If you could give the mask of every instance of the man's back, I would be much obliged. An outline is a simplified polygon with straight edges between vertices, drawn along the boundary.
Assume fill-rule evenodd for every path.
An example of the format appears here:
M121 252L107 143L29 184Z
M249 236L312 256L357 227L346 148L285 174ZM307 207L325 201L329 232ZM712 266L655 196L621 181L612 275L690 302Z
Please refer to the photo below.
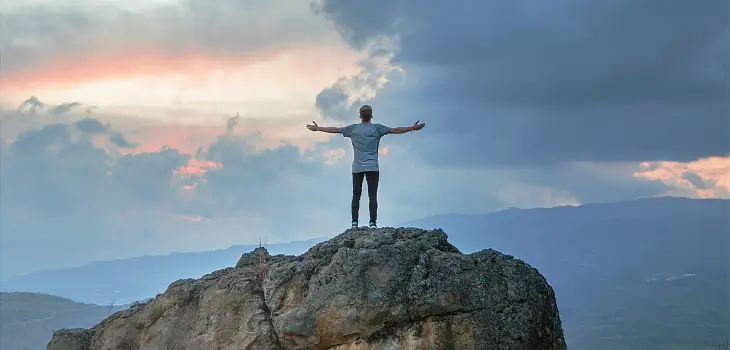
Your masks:
M355 173L369 171L379 171L378 156L379 145L380 139L391 131L391 128L375 123L360 123L356 124L352 124L342 128L342 133L344 137L350 137L352 144L354 153L354 157L352 167L352 172Z
M377 194L379 179L378 152L380 137L389 134L401 134L422 129L425 125L424 123L418 124L418 120L413 126L392 128L371 122L372 116L372 107L364 104L359 110L361 123L349 125L345 127L321 127L314 122L306 127L312 131L320 131L328 133L340 133L345 137L351 138L354 154L352 166L353 194L351 207L352 211L352 227L358 227L360 196L361 198L363 179L367 180L368 188L370 218L369 227L373 228L377 227Z

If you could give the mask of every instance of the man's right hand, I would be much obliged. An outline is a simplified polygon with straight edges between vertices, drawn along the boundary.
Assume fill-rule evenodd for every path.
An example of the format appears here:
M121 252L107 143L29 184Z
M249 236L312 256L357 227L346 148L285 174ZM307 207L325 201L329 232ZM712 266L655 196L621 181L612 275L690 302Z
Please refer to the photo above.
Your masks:
M417 120L412 127L414 131L417 131L422 129L425 125L425 123L418 124L420 120Z
M319 129L319 127L316 122L312 121L313 125L308 124L307 127L310 131L318 131Z

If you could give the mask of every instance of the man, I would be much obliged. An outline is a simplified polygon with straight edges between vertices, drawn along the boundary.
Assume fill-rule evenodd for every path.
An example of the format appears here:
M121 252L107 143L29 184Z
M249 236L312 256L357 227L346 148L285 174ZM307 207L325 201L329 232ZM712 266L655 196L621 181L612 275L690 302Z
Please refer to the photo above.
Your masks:
M320 127L314 121L312 125L307 125L308 130L330 133L339 133L351 139L354 155L352 166L353 193L351 206L352 216L352 227L358 227L359 207L362 190L363 179L367 180L369 203L369 212L370 216L369 227L377 228L377 195L379 175L378 153L380 138L388 134L401 134L422 129L426 123L419 124L417 120L413 126L392 128L379 124L370 122L373 117L371 105L363 105L359 111L361 123L353 124L343 127Z

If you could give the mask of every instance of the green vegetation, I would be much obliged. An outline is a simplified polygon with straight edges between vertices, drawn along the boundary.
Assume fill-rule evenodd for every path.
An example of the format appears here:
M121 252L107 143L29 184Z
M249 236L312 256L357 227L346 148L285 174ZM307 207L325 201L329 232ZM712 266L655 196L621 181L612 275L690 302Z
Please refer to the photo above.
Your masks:
M94 325L112 313L122 309L127 306L105 306L80 303L65 298L39 293L12 292L14 293L0 293L0 350L31 350L44 349L51 338L54 331L63 328L87 328Z

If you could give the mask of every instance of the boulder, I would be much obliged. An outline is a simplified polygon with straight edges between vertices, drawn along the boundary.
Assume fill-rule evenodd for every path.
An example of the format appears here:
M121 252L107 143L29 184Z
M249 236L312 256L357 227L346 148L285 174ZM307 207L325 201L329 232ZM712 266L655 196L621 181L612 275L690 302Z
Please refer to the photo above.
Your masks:
M524 262L490 249L466 255L450 244L444 231L409 228L360 229L355 228L317 245L301 256L269 255L264 247L242 256L235 266L216 271L200 278L176 281L162 294L148 302L114 314L89 330L57 330L47 348L51 350L68 349L91 350L122 349L344 349L565 349L566 345L553 289L539 272Z

